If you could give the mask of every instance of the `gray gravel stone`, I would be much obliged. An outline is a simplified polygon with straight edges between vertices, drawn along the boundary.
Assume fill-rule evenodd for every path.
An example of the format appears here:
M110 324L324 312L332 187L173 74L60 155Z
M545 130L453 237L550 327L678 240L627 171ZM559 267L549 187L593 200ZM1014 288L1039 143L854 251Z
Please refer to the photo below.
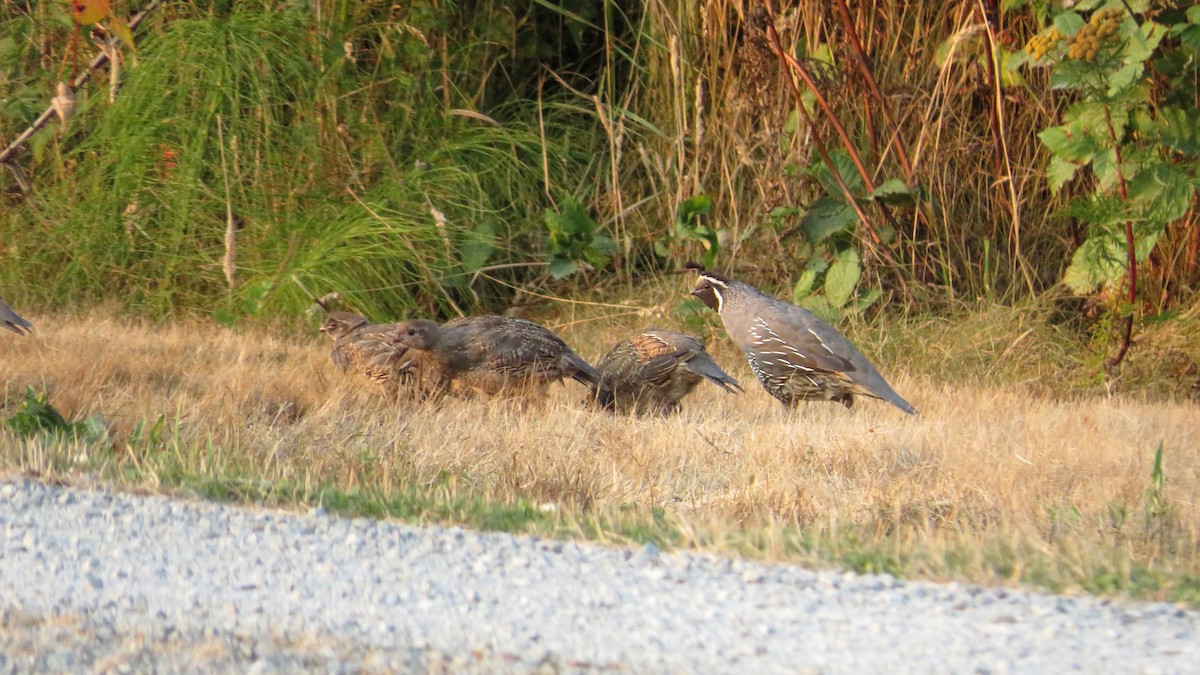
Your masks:
M1195 672L1200 659L1200 615L1165 604L1118 603L1089 597L1059 597L968 585L900 582L893 577L826 572L700 555L664 553L652 545L624 551L585 544L331 517L319 507L304 515L51 486L17 478L0 487L0 673L45 671L174 672L269 672L311 670L335 672L572 673L611 671L647 673L836 673Z

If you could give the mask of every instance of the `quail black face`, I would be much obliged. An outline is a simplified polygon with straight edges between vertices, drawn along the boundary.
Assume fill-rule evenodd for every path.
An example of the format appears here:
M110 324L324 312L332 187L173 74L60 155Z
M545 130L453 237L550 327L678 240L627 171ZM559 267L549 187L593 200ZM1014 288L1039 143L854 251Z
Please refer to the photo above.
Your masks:
M722 293L726 286L724 282L702 274L700 277L696 287L691 291L691 295L693 295L709 308L714 310L719 313L723 302Z

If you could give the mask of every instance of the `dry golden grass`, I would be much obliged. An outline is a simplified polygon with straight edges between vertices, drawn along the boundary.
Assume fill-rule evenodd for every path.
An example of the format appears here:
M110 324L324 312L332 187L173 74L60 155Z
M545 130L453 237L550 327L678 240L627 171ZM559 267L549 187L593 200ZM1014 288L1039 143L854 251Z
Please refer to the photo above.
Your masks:
M523 529L621 540L657 523L670 530L667 541L686 546L939 578L1008 581L1197 600L1197 542L1200 531L1200 407L1192 403L1052 396L1034 379L1057 376L1063 366L1010 373L1014 385L989 384L989 369L971 362L1055 352L1044 337L982 339L971 330L972 321L895 324L869 347L896 388L922 412L911 418L878 401L861 401L852 412L832 404L813 404L789 414L763 392L727 340L709 341L715 358L746 385L747 394L732 396L706 385L684 401L684 413L671 419L634 419L590 412L581 404L585 391L573 381L554 389L544 406L450 399L438 405L385 405L371 386L361 389L328 361L328 340L190 323L156 326L94 315L33 315L38 331L33 337L0 336L0 366L6 391L4 416L14 413L26 387L44 390L69 420L100 412L110 430L108 449L0 435L0 470L71 474L68 458L90 451L87 472L105 468L134 486L187 488L188 478L303 487L275 503L311 503L317 485L364 492L386 501L389 494L415 491L432 499L540 506L549 523ZM567 319L549 322L590 361L643 317L626 316L602 322ZM957 341L977 345L974 355L946 354L947 378L937 377L935 355ZM1151 477L1154 452L1164 447L1164 489L1154 494ZM1019 336L1028 330L1008 320L994 334ZM905 366L899 356L918 349L924 357ZM161 436L146 432L162 416Z

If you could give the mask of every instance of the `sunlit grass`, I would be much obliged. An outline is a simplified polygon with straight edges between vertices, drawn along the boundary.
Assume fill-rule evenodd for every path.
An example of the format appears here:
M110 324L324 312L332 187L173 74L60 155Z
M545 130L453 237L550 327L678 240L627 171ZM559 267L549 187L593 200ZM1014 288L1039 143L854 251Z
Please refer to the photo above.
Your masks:
M543 408L463 400L392 408L333 369L325 341L196 323L156 326L92 316L34 315L36 336L0 340L0 371L5 372L5 417L18 413L27 386L45 392L70 421L102 414L105 431L96 433L95 417L72 433L19 435L8 430L0 441L0 468L82 483L96 480L136 488L287 508L323 507L333 513L627 543L642 543L935 579L958 579L1196 602L1200 599L1198 537L1200 460L1192 450L1200 412L1193 403L1102 396L1035 381L1079 373L1083 366L1058 358L1052 332L1020 345L1046 365L999 384L986 377L988 359L1013 353L1006 344L983 348L976 365L941 353L957 340L986 345L970 329L979 313L937 323L936 332L916 318L892 323L879 366L921 413L913 418L877 402L863 401L852 411L816 403L789 415L758 388L729 343L710 342L716 359L750 386L741 397L703 386L673 419L634 419L590 412L576 383L555 388ZM582 314L570 320L546 320L585 356L594 360L620 330L665 318L646 308L642 315L598 322ZM1025 333L1013 314L983 313L999 336ZM1162 445L1161 482L1153 479L1156 449ZM872 354L871 325L858 326ZM938 378L939 363L958 370Z

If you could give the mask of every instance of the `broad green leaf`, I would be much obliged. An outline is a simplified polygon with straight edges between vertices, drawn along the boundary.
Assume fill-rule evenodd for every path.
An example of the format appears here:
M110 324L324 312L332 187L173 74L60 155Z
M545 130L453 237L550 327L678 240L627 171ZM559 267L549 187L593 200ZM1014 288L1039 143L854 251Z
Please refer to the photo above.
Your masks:
M1200 4L1196 4L1188 8L1186 12L1186 16L1190 24L1200 24Z
M1118 98L1124 90L1138 82L1141 78L1144 72L1144 62L1140 61L1132 63L1128 63L1120 68L1108 78L1109 85L1108 93L1109 97Z
M1123 131L1129 120L1129 112L1127 108L1119 106L1111 106L1107 103L1085 99L1070 106L1063 116L1064 126L1070 130L1071 135L1075 136L1092 133L1107 136L1107 127L1110 117L1114 129L1119 134Z
M802 301L801 306L808 310L827 323L835 324L840 313L832 306L824 295L811 295Z
M808 268L803 271L793 287L793 302L798 304L805 298L811 295L818 274L815 269Z
M706 194L701 194L689 198L680 203L677 216L678 221L682 223L690 223L696 221L699 216L707 215L711 212L714 203L712 197Z
M1098 186L1101 191L1107 191L1117 187L1119 180L1119 173L1115 148L1108 148L1094 155L1091 168L1096 175Z
M1085 21L1078 13L1071 11L1067 11L1054 16L1053 23L1060 33L1066 36L1073 36L1085 25Z
M1138 173L1127 181L1128 198L1131 203L1139 206L1149 221L1164 226L1181 218L1188 210L1192 202L1194 191L1189 175L1180 167L1172 164L1160 163Z
M551 259L549 269L551 276L556 279L561 279L574 273L578 268L578 263L573 260L555 257Z
M885 181L876 187L867 198L870 200L879 201L890 205L911 206L916 203L916 194L899 179L893 178Z
M850 248L841 252L826 273L824 287L826 296L831 306L839 308L846 304L854 292L861 274L861 264L854 249Z
M822 197L815 202L801 220L800 225L807 241L814 244L820 243L830 236L839 232L850 230L858 221L858 215L851 206L837 199L829 197Z
M845 151L839 149L831 152L830 157L836 171L853 195L857 198L862 198L864 189L862 177L849 154ZM822 161L813 166L810 172L821 184L827 195L840 199L844 198L844 193L835 180L828 166Z
M882 291L876 288L861 290L854 304L854 309L860 313L864 311L876 302L882 297Z
M1050 162L1046 170L1048 183L1052 194L1057 194L1061 187L1074 176L1080 167L1080 165L1064 159L1058 155L1052 155Z
M459 253L463 270L468 273L476 271L483 267L494 251L495 232L493 226L486 222L480 222L474 229L468 232L464 241L459 249Z
M1111 234L1106 233L1092 235L1075 252L1064 276L1064 283L1074 292L1080 294L1091 294L1097 287L1110 285L1120 280L1125 274L1125 258L1123 249Z
M1140 25L1137 31L1132 32L1125 41L1125 46L1122 56L1126 63L1143 63L1151 56L1166 33L1166 29L1163 25L1147 20Z
M1067 128L1060 127L1049 127L1038 134L1038 138L1056 155L1071 161L1087 163L1102 147L1099 139L1094 133L1076 133Z
M1200 154L1200 111L1194 109L1186 110L1177 106L1170 106L1161 109L1155 123L1157 134L1161 143L1179 152L1194 155Z
M1175 26L1171 32L1173 36L1177 36L1181 44L1183 53L1190 56L1194 59L1198 55L1200 55L1200 26L1194 25L1184 25L1180 24Z

